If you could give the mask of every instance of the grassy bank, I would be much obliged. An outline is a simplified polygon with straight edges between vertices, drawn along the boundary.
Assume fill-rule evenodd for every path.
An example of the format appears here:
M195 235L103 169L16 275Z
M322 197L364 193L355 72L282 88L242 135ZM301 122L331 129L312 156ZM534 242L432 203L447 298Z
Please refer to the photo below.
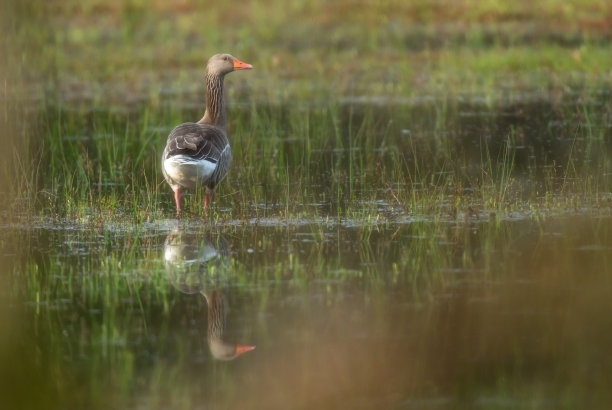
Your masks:
M543 4L464 1L450 5L434 2L364 2L360 8L346 2L239 3L218 5L154 2L28 2L4 6L12 19L6 19L4 44L10 63L6 68L4 105L6 158L1 167L6 215L52 216L96 224L113 217L137 221L152 220L172 213L170 190L163 182L158 161L166 136L174 125L202 117L202 68L209 55L223 49L255 65L255 71L228 76L230 134L234 155L233 168L217 193L210 219L221 221L263 217L389 219L418 215L456 217L506 214L535 214L608 206L610 188L609 171L611 31L607 24L612 12L604 2L547 2ZM199 192L187 204L189 213L201 214Z

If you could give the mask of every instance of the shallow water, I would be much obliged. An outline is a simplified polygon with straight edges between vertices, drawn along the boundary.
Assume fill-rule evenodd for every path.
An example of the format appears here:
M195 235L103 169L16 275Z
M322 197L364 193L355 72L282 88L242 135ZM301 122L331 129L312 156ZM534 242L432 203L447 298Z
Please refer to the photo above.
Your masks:
M512 407L554 408L599 407L609 402L612 331L612 219L607 211L538 221L529 219L455 222L410 221L376 228L365 241L360 228L333 224L214 226L192 217L128 229L108 226L92 230L81 227L13 225L2 229L1 252L6 272L2 294L9 302L9 321L3 325L7 367L20 369L8 383L14 392L27 393L27 405L66 408L358 408L503 408ZM211 346L218 341L257 347L229 361ZM213 317L224 317L225 332L211 342ZM209 316L212 303L218 315Z

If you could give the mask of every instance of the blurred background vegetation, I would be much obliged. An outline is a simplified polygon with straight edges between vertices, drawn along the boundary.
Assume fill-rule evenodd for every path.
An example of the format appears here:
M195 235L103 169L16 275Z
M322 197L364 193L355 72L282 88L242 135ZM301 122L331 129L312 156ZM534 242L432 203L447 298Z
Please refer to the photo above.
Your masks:
M149 96L168 81L193 82L192 69L200 74L208 56L220 51L229 52L256 65L256 98L265 99L284 94L294 97L341 95L347 92L406 95L427 91L483 89L510 83L521 84L533 79L535 84L561 86L569 80L583 81L586 75L590 81L609 76L612 61L608 46L612 33L612 7L607 1L585 0L555 1L443 1L421 0L407 2L398 0L364 1L275 0L214 2L206 1L50 1L29 0L5 3L3 12L6 34L3 38L9 84L26 85L20 91L34 97L56 92L68 101L132 101Z

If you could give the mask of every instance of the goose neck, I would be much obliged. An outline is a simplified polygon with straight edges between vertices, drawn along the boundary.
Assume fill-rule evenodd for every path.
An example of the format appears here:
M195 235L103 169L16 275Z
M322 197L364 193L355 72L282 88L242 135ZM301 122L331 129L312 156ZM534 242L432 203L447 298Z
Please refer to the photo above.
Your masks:
M224 76L216 74L206 73L205 77L206 87L206 110L201 122L217 126L224 129L226 120L225 117L225 108L223 82L224 84Z

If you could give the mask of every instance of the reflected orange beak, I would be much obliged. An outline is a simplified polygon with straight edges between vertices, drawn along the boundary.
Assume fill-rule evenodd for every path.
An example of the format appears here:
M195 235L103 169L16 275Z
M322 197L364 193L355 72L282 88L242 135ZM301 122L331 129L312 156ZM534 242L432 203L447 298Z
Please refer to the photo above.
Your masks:
M233 64L233 69L236 70L252 69L254 67L253 66L247 63L241 61L235 58L234 57Z
M238 344L237 346L236 344L236 356L238 356L242 354L255 349L256 347L257 346L243 345Z

